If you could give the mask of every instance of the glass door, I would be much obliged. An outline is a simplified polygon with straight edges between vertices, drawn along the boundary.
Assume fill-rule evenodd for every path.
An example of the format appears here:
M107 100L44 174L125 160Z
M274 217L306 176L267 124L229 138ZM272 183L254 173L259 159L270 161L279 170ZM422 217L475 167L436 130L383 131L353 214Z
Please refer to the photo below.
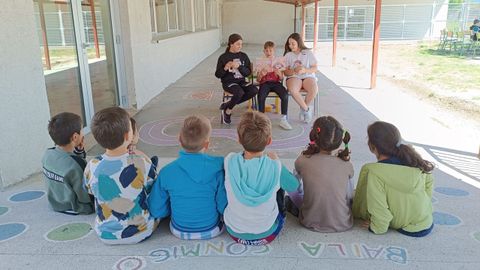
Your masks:
M85 105L82 82L80 72L78 53L76 45L76 40L71 3L66 1L59 4L52 0L39 0L34 2L34 7L41 52L48 100L49 101L50 113L52 116L65 111L71 112L80 115L86 125Z
M119 105L117 81L112 26L110 15L109 0L34 0L40 44L44 66L44 72L51 115L66 111L81 115L86 126L89 126L91 118L95 112L107 107Z
M82 5L82 20L85 26L85 38L87 50L86 56L88 60L89 73L93 98L93 106L95 112L108 107L119 105L116 78L115 56L114 47L112 26L110 14L109 0L89 0L87 5Z

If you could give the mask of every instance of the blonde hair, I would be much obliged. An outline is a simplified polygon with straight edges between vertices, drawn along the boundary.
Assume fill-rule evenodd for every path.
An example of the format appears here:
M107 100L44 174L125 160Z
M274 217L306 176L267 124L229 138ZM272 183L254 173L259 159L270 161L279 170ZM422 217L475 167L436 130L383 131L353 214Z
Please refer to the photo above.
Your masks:
M246 151L253 152L259 152L263 151L269 142L271 135L271 123L268 117L265 116L265 114L254 111L244 113L241 117L239 125L238 123L237 131L240 143Z
M193 115L187 117L184 122L183 126L180 132L180 141L181 145L186 151L191 152L199 152L204 147L204 143L209 139L211 132L211 124L209 120L205 116L201 115Z

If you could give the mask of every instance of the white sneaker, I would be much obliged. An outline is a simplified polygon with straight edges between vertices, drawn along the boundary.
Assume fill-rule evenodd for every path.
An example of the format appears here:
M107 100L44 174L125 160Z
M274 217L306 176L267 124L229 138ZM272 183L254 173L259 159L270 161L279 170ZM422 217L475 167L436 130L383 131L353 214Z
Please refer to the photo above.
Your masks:
M279 126L284 129L287 130L291 130L292 128L292 127L289 123L287 119L283 118L280 121Z
M313 108L311 107L309 107L308 111L305 112L305 116L304 121L306 123L310 123L313 117Z
M305 114L306 112L301 108L300 107L299 115L299 119L300 121L304 121L305 119Z

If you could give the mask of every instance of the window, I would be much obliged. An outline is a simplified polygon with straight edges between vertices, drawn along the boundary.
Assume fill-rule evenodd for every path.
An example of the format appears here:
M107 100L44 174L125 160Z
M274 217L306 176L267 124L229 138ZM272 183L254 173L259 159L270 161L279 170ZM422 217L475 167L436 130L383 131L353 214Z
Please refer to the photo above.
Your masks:
M195 27L196 31L199 30L204 30L205 28L205 2L200 0L196 0L198 1L194 1L194 9Z
M218 16L219 11L218 0L197 0L193 1L187 0L150 0L151 31L155 37L158 33L160 38L166 38L189 32L199 31L218 27L219 23Z
M218 19L217 15L218 11L218 5L216 0L207 0L205 1L206 9L206 24L207 28L217 28L218 26Z
M175 31L182 30L179 24L180 16L178 5L180 1L176 0L151 0L150 3L151 25L153 33L162 33Z

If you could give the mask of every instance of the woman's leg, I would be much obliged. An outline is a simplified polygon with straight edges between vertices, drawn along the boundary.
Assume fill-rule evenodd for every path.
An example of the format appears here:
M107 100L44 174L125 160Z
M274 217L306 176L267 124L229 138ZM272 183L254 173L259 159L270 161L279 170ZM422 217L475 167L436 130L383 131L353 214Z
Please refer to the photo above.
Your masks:
M252 84L248 85L241 86L244 92L244 94L238 102L237 104L243 103L245 101L249 100L255 96L258 92L259 91L257 87Z
M224 107L227 114L231 114L231 110L233 109L235 105L239 103L242 98L245 94L245 92L240 85L236 84L233 84L229 86L224 86L224 90L233 95L228 102L225 103Z
M302 88L302 80L297 78L290 78L286 80L287 88L293 98L303 111L307 111L308 110L308 106L307 105L303 99L300 93L300 89Z
M317 94L318 90L317 82L316 82L315 78L307 78L303 80L303 88L307 93L305 100L305 103L308 107L311 104Z

